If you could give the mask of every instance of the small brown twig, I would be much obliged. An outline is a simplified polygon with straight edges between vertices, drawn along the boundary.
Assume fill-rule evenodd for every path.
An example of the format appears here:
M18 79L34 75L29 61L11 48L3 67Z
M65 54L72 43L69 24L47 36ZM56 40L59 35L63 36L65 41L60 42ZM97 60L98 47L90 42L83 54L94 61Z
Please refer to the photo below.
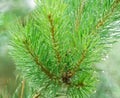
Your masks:
M35 98L39 98L40 94L40 93L36 94L32 97Z
M25 84L24 80L22 80L21 87L21 93L20 98L23 98L24 90Z
M59 51L57 50L58 46L58 45L55 38L55 27L53 22L53 18L52 18L51 14L48 14L48 19L51 27L52 39L54 47L54 51L55 51L58 62L60 63L61 59L61 57Z
M98 29L100 27L104 25L105 21L111 16L115 9L118 5L120 2L120 0L115 0L114 3L113 3L111 8L109 12L108 10L108 13L105 13L107 14L103 16L98 23L97 22L96 29Z
M80 19L82 15L85 4L85 0L82 0L81 5L80 3L80 8L78 8L77 19L76 17L75 26L75 30L78 30L80 23Z
M76 67L72 70L67 73L69 73L68 76L70 78L75 75L75 74L78 70L80 65L81 65L85 58L86 51L84 49L82 52L82 56L76 64Z
M73 83L73 85L71 82L70 86L77 87L82 87L86 85L82 82L80 82L76 84Z
M42 64L39 60L38 56L36 56L32 50L30 48L30 43L26 40L23 42L27 51L32 57L36 64L41 67L41 69L51 80L54 79L54 80L58 78L56 77L55 79L55 76L51 73L49 73L51 72L47 70L44 66L44 64Z
M39 98L41 94L41 92L48 88L48 87L50 84L49 83L37 93L32 97L35 98Z

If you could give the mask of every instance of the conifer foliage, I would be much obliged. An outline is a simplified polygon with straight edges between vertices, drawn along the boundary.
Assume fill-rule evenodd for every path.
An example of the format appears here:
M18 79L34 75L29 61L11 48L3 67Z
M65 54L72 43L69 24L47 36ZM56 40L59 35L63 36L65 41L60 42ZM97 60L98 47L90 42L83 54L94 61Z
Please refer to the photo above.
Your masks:
M12 25L10 29L11 35L10 52L15 60L17 65L17 69L21 75L27 81L29 85L33 90L33 94L34 98L56 98L60 96L64 96L67 98L89 98L89 96L95 92L95 86L97 79L97 74L95 70L95 64L103 59L107 53L108 49L110 48L112 43L116 42L119 37L119 32L116 31L116 27L120 25L119 23L120 15L120 0L36 0L36 8L27 16L23 18L18 18L16 23Z

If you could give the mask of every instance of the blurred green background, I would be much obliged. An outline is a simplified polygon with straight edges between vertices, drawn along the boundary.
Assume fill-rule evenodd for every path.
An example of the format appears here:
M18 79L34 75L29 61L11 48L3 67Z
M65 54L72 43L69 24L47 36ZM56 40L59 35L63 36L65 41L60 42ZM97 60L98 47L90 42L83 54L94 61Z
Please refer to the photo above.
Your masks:
M23 80L19 78L15 69L15 65L13 60L12 59L9 55L9 45L8 45L10 40L9 37L9 32L7 29L10 23L14 22L15 20L14 21L15 16L21 17L25 15L31 11L34 7L35 5L33 2L33 0L0 0L0 98L19 98L21 90L21 82ZM120 70L119 72L120 66L120 40L118 43L114 44L112 49L110 50L109 54L104 61L96 65L96 66L99 71L98 70L99 76L99 81L97 87L97 89L95 93L91 98L120 98ZM25 89L24 93L23 98L31 98L28 96L31 96L30 93L32 91L25 83Z

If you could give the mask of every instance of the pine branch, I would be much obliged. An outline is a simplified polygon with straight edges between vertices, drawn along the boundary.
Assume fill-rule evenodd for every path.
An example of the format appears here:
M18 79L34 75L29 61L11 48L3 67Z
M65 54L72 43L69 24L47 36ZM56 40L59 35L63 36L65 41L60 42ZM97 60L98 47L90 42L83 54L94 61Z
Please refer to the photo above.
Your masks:
M75 68L67 72L65 76L63 73L62 78L63 83L67 84L71 86L76 86L76 87L80 86L84 86L85 85L81 85L84 83L80 84L82 83L74 84L70 83L70 79L74 76L79 69L80 65L81 65L85 58L86 51L83 50L82 55L82 56L79 60L75 66Z
M20 70L25 71L25 76L29 79L31 84L34 91L39 91L37 90L45 87L46 83L49 83L49 87L44 89L44 91L36 94L33 98L42 97L48 97L53 98L62 91L67 96L71 98L86 98L86 94L91 95L95 88L95 83L97 79L94 67L95 63L101 61L101 59L107 50L105 47L109 37L108 35L106 39L106 33L109 33L108 29L102 36L102 33L94 33L101 27L106 23L110 23L109 17L116 13L117 7L120 2L120 0L114 0L113 5L111 0L110 0L108 6L103 4L109 1L89 0L88 1L82 0L72 0L68 1L64 0L49 0L39 0L35 2L37 2L38 4L36 9L32 12L30 16L19 22L17 26L14 26L12 32L14 32L12 38L12 53L11 53L16 61L17 65L22 65L18 66ZM101 14L103 14L105 9L107 10L104 16L100 18ZM65 85L68 90L63 91ZM106 43L102 42L104 37ZM94 12L98 14L95 17ZM77 16L75 13L77 8ZM99 31L104 31L103 28ZM104 8L100 10L101 6ZM100 7L99 3L102 4ZM95 6L90 7L94 4ZM24 37L26 39L23 41ZM39 70L39 66L40 68L42 70ZM81 3L80 5L77 3ZM109 10L108 8L111 6ZM28 18L30 19L28 22Z
M54 75L49 72L44 66L40 61L39 63L39 59L37 55L36 57L34 53L33 52L33 51L30 50L30 43L26 40L23 42L26 48L26 49L30 55L31 55L33 59L36 63L37 65L41 67L42 70L51 80L55 78L53 77Z
M60 54L57 49L58 47L58 45L55 38L55 31L54 22L53 24L54 20L52 18L51 14L49 14L48 17L49 22L51 26L52 39L54 47L54 48L58 62L62 61L61 60L61 58Z
M77 31L81 22L80 22L82 15L85 4L85 0L82 0L79 8L78 9L77 17L75 23L75 30Z
M75 75L75 74L78 70L80 66L84 60L85 59L86 51L84 49L81 54L81 57L75 66L76 66L71 72L70 70L71 76L71 77Z
M105 13L107 14L103 16L98 23L97 22L96 29L97 29L104 25L105 21L112 15L115 9L116 9L120 2L120 0L115 0L111 7L111 9L107 12L109 13Z

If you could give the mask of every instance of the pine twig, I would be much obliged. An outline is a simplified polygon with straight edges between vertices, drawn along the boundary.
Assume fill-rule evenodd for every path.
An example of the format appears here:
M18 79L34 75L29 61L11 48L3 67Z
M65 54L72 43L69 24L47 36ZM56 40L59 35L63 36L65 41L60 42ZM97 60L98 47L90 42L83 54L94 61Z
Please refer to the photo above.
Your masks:
M37 93L32 97L35 98L39 98L41 94L41 91L45 90L50 84L49 83L43 88L42 89L39 93Z
M82 56L76 64L76 66L73 70L69 71L68 76L70 78L75 75L78 70L80 65L81 65L85 58L86 51L84 49L82 52Z
M115 0L114 3L113 3L111 8L109 12L107 13L106 14L106 15L102 17L98 23L97 22L96 29L97 29L104 25L104 23L112 14L120 2L120 0Z
M54 48L58 62L62 61L61 60L61 57L59 51L57 49L58 45L55 38L55 29L52 17L51 18L51 14L48 14L48 19L51 26L52 39L54 47Z
M30 49L30 47L28 41L27 40L23 42L26 48L26 49L31 56L32 56L34 61L35 61L38 66L40 66L42 71L51 79L56 79L52 76L55 76L49 72L44 66L40 61L39 63L39 59L37 55L36 57L35 55Z
M24 79L21 84L21 93L20 98L23 98L24 90L25 84Z
M78 30L80 24L80 20L82 15L85 4L85 0L83 0L80 5L80 8L78 8L78 12L77 17L75 23L75 30Z
M35 98L39 98L40 94L40 93L36 94L32 97Z
M83 86L81 83L77 84L73 84L71 85L70 81L70 77L71 78L75 75L78 70L80 65L81 65L85 58L86 51L84 50L83 49L82 56L76 64L75 68L73 70L69 70L66 74L65 76L63 73L62 78L63 83L73 86L72 85L76 86Z

